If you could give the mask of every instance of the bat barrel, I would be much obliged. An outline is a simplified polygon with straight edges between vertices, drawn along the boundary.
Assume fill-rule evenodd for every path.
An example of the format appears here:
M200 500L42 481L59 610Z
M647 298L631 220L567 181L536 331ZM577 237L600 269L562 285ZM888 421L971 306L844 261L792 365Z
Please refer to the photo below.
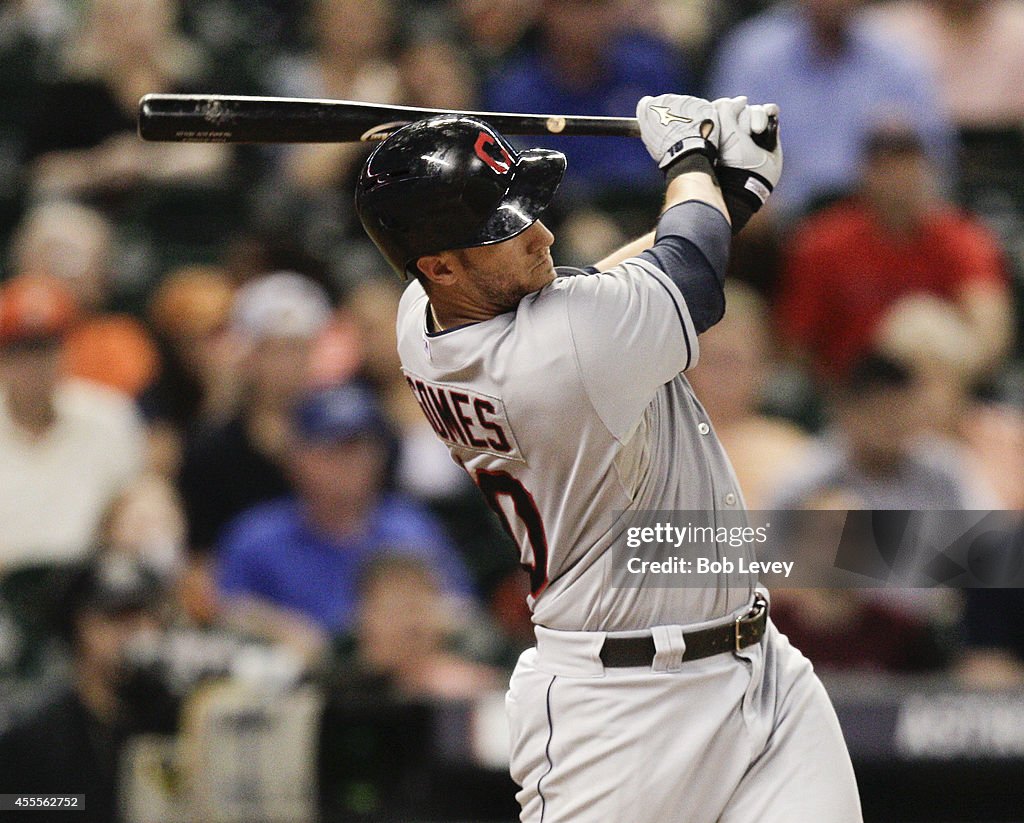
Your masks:
M184 142L327 142L359 139L339 136L341 129L327 101L290 99L285 106L279 99L251 97L246 98L217 95L147 95L140 100L139 121L139 134L145 140ZM376 123L376 114L366 112L361 121L367 129ZM360 112L354 112L345 122L350 130L358 126Z
M580 135L639 136L639 128L635 118L596 117L483 112L460 112L333 100L213 95L148 94L139 101L139 135L146 140L182 142L231 142L292 143L341 142L381 139L406 123L440 114L471 115L485 120L498 130L508 134L537 135L557 134Z

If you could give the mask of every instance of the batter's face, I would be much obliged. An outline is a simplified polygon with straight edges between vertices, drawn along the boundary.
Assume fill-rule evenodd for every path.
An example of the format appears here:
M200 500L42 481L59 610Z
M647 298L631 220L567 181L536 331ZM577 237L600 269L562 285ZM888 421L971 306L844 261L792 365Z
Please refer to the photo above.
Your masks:
M555 236L538 220L525 231L509 240L496 244L460 250L451 253L454 260L451 267L458 276L466 296L474 296L497 314L513 309L523 297L542 288L551 282L555 276L550 248Z

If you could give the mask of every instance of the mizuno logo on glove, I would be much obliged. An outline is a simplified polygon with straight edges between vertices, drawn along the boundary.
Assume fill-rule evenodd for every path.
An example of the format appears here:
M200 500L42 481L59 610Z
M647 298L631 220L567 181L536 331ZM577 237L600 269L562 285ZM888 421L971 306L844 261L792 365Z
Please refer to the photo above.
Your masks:
M666 126L674 122L691 123L693 122L692 118L685 117L671 112L669 106L663 106L651 105L650 110L658 114L661 124Z

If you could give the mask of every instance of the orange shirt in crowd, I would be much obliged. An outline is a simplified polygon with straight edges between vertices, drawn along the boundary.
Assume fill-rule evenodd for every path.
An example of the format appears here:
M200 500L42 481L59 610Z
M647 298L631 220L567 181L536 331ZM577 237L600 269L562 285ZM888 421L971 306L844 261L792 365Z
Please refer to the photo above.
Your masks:
M65 343L65 371L70 376L92 381L116 389L135 397L153 381L159 370L159 355L151 336L141 322L127 315L109 314L83 320L67 337Z

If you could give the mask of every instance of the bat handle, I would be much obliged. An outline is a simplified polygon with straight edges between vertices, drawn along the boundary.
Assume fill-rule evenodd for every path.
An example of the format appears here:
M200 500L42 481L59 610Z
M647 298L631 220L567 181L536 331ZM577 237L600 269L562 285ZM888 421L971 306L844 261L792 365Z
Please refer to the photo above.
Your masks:
M779 127L777 114L770 114L768 124L763 132L753 134L752 139L756 145L768 151L774 151L778 144L778 133Z

